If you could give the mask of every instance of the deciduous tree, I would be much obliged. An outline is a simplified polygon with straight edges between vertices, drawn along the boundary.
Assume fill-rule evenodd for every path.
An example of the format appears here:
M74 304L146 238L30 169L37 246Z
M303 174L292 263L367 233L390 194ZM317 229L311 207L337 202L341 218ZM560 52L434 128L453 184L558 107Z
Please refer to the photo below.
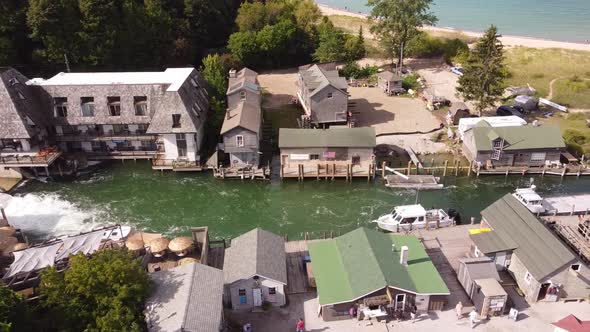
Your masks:
M2 285L0 285L0 332L25 331L31 331L31 322L30 311L27 305L24 301L21 295Z
M137 260L127 251L113 249L100 251L90 258L80 255L70 257L70 268L62 274L54 268L47 269L42 273L40 287L44 307L54 313L55 318L61 318L58 330L71 331L142 331L144 301L149 294L149 279L146 273Z
M371 14L374 24L371 28L371 32L375 33L383 43L389 46L388 49L392 58L398 56L398 67L403 66L404 50L407 44L415 35L419 33L419 28L425 25L433 25L437 20L436 16L430 11L430 6L434 0L368 0L368 6L372 7ZM392 49L391 45L398 45Z
M504 62L503 46L499 38L496 26L491 26L470 52L464 67L464 75L459 78L457 90L464 98L475 102L476 108L480 115L486 108L494 106L501 96L504 88L504 83L507 73Z

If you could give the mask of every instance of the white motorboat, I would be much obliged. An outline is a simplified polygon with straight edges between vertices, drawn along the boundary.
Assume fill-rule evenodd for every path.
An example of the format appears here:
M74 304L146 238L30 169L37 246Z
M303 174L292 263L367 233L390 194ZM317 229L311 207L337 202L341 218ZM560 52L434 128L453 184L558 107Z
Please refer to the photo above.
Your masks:
M418 204L395 207L391 213L383 215L373 222L378 224L378 227L384 230L392 232L409 231L413 229L431 227L447 227L455 224L455 220L448 215L443 209L437 209L425 210L422 206Z
M122 225L123 226L120 226L105 228L102 239L103 241L110 240L115 241L119 241L125 239L129 234L131 230L131 227Z
M514 193L511 194L530 211L535 214L541 214L547 212L543 204L543 199L540 195L535 192L536 186L532 185L528 188L520 188L516 189Z

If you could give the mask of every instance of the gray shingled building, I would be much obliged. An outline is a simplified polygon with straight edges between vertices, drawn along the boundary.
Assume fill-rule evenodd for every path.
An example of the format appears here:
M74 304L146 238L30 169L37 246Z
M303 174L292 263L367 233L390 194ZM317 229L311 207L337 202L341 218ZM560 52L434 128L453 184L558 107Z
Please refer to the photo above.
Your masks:
M511 194L507 194L503 197L482 211L482 227L491 228L491 232L469 235L474 244L472 255L476 257L486 256L492 258L499 270L507 270L515 280L529 302L533 302L546 300L555 301L560 298L587 298L589 291L590 269L536 217Z
M257 228L231 240L231 245L225 252L223 271L225 284L224 295L224 301L234 309L245 309L262 306L264 301L275 306L282 306L286 304L285 290L284 289L287 284L286 259L284 239L276 234Z
M200 170L200 149L202 144L205 121L209 107L207 93L197 71L193 68L170 68L162 72L111 72L89 73L60 73L49 79L36 78L29 80L21 76L22 84L27 86L15 95L31 93L31 101L35 98L39 101L35 106L35 113L48 120L46 126L51 134L49 139L55 142L62 152L85 152L89 159L152 159L154 169L188 170ZM3 126L0 130L0 135L5 135L8 128Z
M229 155L230 167L258 167L259 163L262 118L261 101L261 89L257 79L258 74L248 68L244 68L238 72L234 70L230 71L229 84L227 95L228 107L221 130L221 134L223 141L223 151Z
M222 304L223 290L223 272L212 267L196 263L182 265L168 270L155 272L150 275L153 286L152 293L146 303L146 320L148 331L155 332L183 331L188 332L209 332L220 331L223 326L223 308Z
M348 120L348 86L345 78L339 76L338 71L329 67L315 64L311 66L305 66L300 68L298 76L298 98L306 114L310 119L313 124L320 126L334 124L345 124Z

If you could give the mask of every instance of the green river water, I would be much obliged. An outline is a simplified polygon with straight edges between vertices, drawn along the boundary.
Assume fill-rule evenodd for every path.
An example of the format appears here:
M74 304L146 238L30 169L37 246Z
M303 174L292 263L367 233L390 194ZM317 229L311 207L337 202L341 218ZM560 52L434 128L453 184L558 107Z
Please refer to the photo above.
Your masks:
M163 233L171 236L188 233L191 226L209 226L212 238L232 238L254 227L261 227L279 234L286 234L291 238L300 238L304 232L346 232L362 225L373 227L369 222L397 205L415 203L416 191L387 189L380 180L370 183L360 179L350 183L341 180L331 181L318 181L310 179L302 183L286 181L217 180L209 173L163 173L152 171L148 162L112 163L88 177L75 180L44 183L32 182L19 189L7 209L9 220L34 237L45 238L49 236L78 233L100 225L116 223L128 224L143 230ZM482 209L506 193L530 184L530 177L449 177L444 181L448 188L440 191L420 191L417 201L426 207L454 208L460 211L465 222L472 216L477 216ZM558 194L590 191L590 179L547 177L536 177L535 182L542 194Z

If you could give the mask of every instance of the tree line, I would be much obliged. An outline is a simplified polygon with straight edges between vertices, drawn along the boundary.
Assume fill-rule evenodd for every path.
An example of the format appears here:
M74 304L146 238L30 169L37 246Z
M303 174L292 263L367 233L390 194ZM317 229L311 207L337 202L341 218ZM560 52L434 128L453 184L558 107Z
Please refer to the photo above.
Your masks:
M65 71L68 63L72 70L147 70L175 66L196 65L207 52L225 47L229 35L233 32L235 17L242 0L31 0L2 0L0 4L0 64L13 66L27 73Z

